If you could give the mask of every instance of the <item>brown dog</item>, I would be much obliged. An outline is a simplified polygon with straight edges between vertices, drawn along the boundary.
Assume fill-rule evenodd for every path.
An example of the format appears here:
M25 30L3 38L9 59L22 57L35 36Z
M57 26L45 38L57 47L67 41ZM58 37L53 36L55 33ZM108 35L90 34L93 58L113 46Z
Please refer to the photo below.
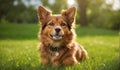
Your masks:
M63 64L64 65L71 65L76 64L80 61L87 58L87 53L85 49L83 47L78 45L75 41L75 33L73 27L76 11L76 8L74 7L70 8L66 10L62 11L61 15L52 15L50 11L46 10L44 7L40 6L39 5L38 11L38 15L41 25L40 35L39 35L41 40L41 44L39 48L41 56L42 62L43 65L47 65L47 64L51 63L55 65Z

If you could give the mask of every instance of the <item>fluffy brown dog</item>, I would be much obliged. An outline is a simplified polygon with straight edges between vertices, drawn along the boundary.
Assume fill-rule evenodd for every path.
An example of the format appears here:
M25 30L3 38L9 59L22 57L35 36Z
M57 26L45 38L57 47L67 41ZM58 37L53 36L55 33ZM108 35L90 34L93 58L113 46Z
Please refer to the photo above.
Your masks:
M73 27L76 11L76 8L74 7L72 7L66 10L62 11L61 15L52 15L51 12L44 8L45 7L39 6L38 11L38 15L41 25L40 36L41 44L39 48L41 56L42 62L43 65L47 65L47 64L51 63L55 65L63 64L64 65L71 65L76 64L80 61L87 58L87 53L85 49L81 46L78 45L75 41L75 33Z

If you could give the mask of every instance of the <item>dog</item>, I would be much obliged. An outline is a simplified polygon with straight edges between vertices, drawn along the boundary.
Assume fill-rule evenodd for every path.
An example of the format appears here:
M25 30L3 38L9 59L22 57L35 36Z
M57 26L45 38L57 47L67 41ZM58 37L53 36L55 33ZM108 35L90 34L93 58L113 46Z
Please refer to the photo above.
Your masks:
M47 10L45 7L41 6L39 6L38 9L38 17L41 28L40 29L39 38L41 42L41 44L39 46L39 51L41 55L40 54L41 58L41 61L42 65L46 65L50 64L58 66L59 65L65 65L65 66L77 64L81 61L87 58L88 56L87 51L81 46L76 43L78 42L75 42L75 35L76 37L74 29L74 23L76 12L76 8L74 7L68 8L70 9L64 10L60 13L62 14L54 15L52 15L51 11Z

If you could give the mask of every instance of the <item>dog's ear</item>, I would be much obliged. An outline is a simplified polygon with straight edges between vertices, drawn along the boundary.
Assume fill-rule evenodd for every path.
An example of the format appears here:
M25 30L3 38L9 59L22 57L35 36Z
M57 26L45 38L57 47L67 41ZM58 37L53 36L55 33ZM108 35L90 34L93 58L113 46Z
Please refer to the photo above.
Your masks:
M41 21L47 18L51 13L51 12L46 9L42 6L39 6L38 9L38 17L40 21L41 19Z
M69 22L67 23L72 24L73 23L75 18L76 12L76 8L74 7L72 7L66 10L63 10L62 12L62 16L64 16Z

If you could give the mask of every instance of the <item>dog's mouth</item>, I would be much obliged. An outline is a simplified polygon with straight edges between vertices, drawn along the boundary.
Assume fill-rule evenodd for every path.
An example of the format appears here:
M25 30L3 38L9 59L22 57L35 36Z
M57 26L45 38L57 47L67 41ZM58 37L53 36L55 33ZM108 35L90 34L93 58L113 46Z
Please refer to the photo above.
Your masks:
M50 37L54 40L61 40L63 37L63 35L58 35L60 34L51 35L50 33Z

